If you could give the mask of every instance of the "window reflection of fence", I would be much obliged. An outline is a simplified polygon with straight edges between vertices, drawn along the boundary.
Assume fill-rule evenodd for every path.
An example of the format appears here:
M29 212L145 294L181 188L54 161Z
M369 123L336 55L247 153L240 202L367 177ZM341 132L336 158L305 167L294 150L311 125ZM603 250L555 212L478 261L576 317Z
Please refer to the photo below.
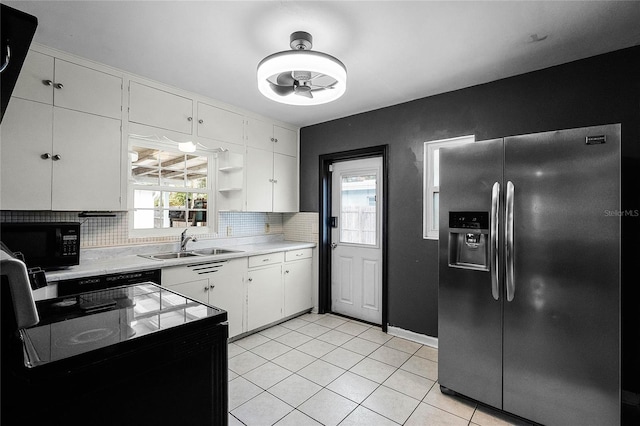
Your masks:
M343 206L341 214L341 237L340 241L344 243L350 243L372 245L376 245L376 210L375 206Z

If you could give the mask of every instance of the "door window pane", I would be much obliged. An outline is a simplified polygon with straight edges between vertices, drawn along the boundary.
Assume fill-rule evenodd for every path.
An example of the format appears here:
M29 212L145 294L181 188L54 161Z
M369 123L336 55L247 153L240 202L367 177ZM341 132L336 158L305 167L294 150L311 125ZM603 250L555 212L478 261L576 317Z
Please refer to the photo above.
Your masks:
M340 242L345 243L372 245L377 245L377 202L376 198L377 190L377 186L376 175L365 174L367 175L354 175L341 177L341 186Z
M433 174L433 186L435 187L439 187L439 149L434 149L433 152L433 162L432 166Z
M433 207L432 218L433 218L432 227L434 229L438 229L439 227L439 192L434 192L433 195L433 204L432 202Z

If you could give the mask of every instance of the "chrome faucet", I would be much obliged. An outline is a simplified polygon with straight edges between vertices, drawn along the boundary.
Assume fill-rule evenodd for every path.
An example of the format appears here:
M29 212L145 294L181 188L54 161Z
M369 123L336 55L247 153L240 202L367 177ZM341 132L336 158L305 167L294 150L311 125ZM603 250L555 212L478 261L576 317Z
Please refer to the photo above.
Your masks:
M196 237L192 235L188 236L186 235L187 229L185 229L181 234L180 247L180 251L182 252L186 251L186 246L189 241L191 241L196 242L197 241Z

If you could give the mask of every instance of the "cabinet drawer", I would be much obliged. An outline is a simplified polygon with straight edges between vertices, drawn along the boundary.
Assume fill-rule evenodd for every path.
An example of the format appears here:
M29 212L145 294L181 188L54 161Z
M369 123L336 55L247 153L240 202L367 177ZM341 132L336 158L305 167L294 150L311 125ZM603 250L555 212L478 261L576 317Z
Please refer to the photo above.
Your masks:
M287 262L291 261L304 259L311 258L312 256L312 251L311 247L306 249L302 249L289 251L285 253L285 259Z
M280 263L284 261L284 252L274 252L276 253L271 253L263 255L252 256L248 258L248 267L256 267L260 266L273 264Z

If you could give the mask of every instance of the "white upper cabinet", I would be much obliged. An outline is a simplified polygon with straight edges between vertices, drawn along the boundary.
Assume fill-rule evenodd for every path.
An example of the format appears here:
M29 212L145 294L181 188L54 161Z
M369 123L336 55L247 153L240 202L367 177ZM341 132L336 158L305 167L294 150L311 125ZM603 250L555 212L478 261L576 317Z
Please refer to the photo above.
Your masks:
M247 146L291 156L298 156L298 145L297 134L295 131L270 123L255 119L246 118L246 132Z
M273 158L273 191L272 212L297 212L299 208L298 166L298 159L295 157L274 153Z
M187 134L192 134L193 126L193 100L182 96L152 87L131 80L129 88L129 121L142 124Z
M13 95L15 97L49 104L78 111L119 119L122 113L122 78L97 70L76 64L35 51L30 50L25 61Z
M297 212L299 208L298 163L298 143L297 132L274 124L254 119L247 119L245 128L247 144L246 169L247 183L246 196L247 211L268 212Z
M12 97L1 125L0 144L0 210L46 210L51 209L51 176L53 164L51 159L52 151L52 131L53 123L52 106L45 104Z
M61 108L54 108L53 145L52 201L51 210L119 210L121 206L121 170L120 166L121 142L121 122L117 120L78 112Z
M18 98L12 98L1 127L1 164L2 173L0 207L4 210L121 210L121 120L89 114Z
M206 138L238 144L244 144L243 135L243 130L244 116L216 107L198 101L198 136Z
M247 146L264 150L273 151L273 124L263 121L251 118L246 118L246 127L245 129Z
M121 119L122 111L122 78L113 76L108 74L62 60L56 59L55 64L54 99L54 105L57 106L113 118Z
M246 158L246 199L247 211L260 212L273 212L273 154L259 149L248 147Z
M297 132L289 129L275 125L273 126L274 144L274 152L276 153L298 157L298 143Z
M246 158L246 174L247 184L246 195L247 211L262 212L297 212L299 208L298 173L298 158L248 147Z
M12 96L15 97L49 104L53 104L54 59L53 57L33 50L29 50L24 62Z

